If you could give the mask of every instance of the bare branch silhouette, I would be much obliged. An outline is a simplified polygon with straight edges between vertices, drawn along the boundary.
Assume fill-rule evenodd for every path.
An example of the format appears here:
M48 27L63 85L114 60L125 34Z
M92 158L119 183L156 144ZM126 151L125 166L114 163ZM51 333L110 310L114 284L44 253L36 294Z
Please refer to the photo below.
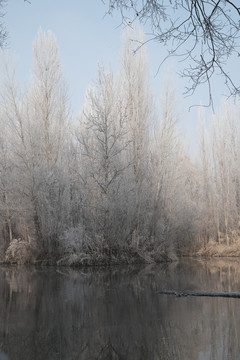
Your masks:
M186 88L185 95L192 95L200 84L207 84L209 96L209 105L213 106L213 101L211 85L212 76L216 74L222 77L228 96L237 96L240 92L240 85L235 78L232 77L227 70L227 62L231 56L239 56L240 14L240 10L239 3L235 0L231 1L225 0L194 0L190 1L186 0L163 1L159 0L109 0L107 1L101 0L108 5L107 13L112 14L116 11L120 12L123 24L132 25L137 19L144 25L150 27L151 31L146 42L151 41L158 41L160 44L168 46L168 55L163 61L173 56L177 56L184 61L183 69L180 73L180 76L185 77L190 84Z

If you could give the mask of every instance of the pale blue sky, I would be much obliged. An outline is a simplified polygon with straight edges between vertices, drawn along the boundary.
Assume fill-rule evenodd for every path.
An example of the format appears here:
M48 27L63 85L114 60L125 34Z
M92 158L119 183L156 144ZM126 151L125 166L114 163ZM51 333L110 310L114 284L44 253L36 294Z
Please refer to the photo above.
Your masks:
M116 13L114 17L104 16L107 7L99 0L31 0L31 4L22 0L8 0L4 22L9 33L8 46L10 55L17 58L18 72L21 82L27 84L29 78L32 60L32 44L40 27L44 30L51 30L56 36L66 80L69 85L69 96L74 115L82 107L86 88L96 78L98 62L103 62L114 70L118 68L121 50L121 33L120 18ZM207 103L207 88L202 88L193 96L187 99L182 96L186 83L175 74L173 78L179 90L179 107L181 115L179 126L187 141L193 149L197 139L198 122L197 115L199 109L195 108L188 112L189 106L202 102ZM184 64L177 65L171 60L161 68L157 76L155 76L164 50L158 43L152 43L147 46L149 69L153 92L160 98L163 80L168 70L172 68L175 72ZM213 85L216 107L219 103L224 90L223 85L220 81L216 81ZM231 62L231 67L236 75L240 80L239 58ZM208 109L208 113L212 112Z

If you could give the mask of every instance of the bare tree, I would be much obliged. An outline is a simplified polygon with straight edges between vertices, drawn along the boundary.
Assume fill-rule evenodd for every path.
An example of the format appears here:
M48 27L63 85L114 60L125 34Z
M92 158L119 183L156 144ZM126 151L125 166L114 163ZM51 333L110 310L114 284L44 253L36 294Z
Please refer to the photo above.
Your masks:
M3 47L5 46L8 34L7 32L4 24L3 21L0 21L0 47L4 48ZM5 13L3 10L4 7L7 1L8 0L0 0L0 18L2 19L4 17Z
M46 252L50 250L52 239L56 238L62 230L68 218L68 202L65 196L68 191L68 184L64 183L67 178L67 168L65 160L65 155L67 147L69 114L68 110L66 90L59 60L55 37L50 32L46 33L40 31L33 47L34 57L33 75L31 83L27 92L22 93L15 78L14 73L9 70L9 58L5 63L5 71L1 95L2 99L2 116L8 126L7 150L11 157L15 173L14 192L19 204L19 211L15 216L18 227L17 236L24 238L32 238L37 240L39 245L43 247ZM7 194L5 190L5 208L7 205Z
M10 155L9 133L9 129L6 117L3 111L0 116L0 153L0 200L0 206L1 220L0 224L4 241L5 239L5 246L11 242L13 238L13 227L12 220L15 204L13 190L13 181L14 171L13 166Z
M182 182L182 167L184 154L181 142L178 134L176 125L178 120L177 107L177 100L175 92L169 78L164 89L161 104L161 108L162 112L160 120L156 121L154 128L151 153L152 201L152 219L151 219L149 235L156 245L164 246L165 250L172 251L174 246L173 239L175 236L174 232L176 228L177 221L179 217L178 211L179 205L179 198L183 207L184 203L180 193L185 190L183 186L179 186Z
M206 136L206 127L202 129L200 145L200 151L202 179L202 201L203 201L201 221L204 232L204 240L213 240L219 243L225 242L229 246L238 238L239 234L239 183L240 179L239 166L239 150L240 138L239 115L234 107L230 104L224 103L221 108L220 112L213 116L208 136Z
M238 228L239 216L239 169L238 171L239 157L238 153L239 145L239 125L238 116L232 106L224 103L221 110L221 114L215 116L212 126L212 152L214 155L214 165L215 175L214 180L215 194L218 206L219 226L221 232L226 240L228 246L232 241L233 229L235 232Z
M122 68L120 73L122 85L123 97L126 107L128 132L128 136L130 144L128 151L129 159L131 163L133 190L134 195L131 206L134 207L134 220L131 226L132 230L133 243L138 247L141 230L141 225L143 225L143 218L146 208L146 199L148 191L147 178L148 170L147 172L149 153L149 148L150 144L149 137L151 121L153 117L153 97L149 88L148 67L146 56L145 47L141 48L138 53L134 56L133 51L133 45L131 39L132 35L143 40L143 32L135 35L133 31L124 32L122 59ZM128 171L128 176L130 181L129 173Z
M66 88L59 59L56 39L50 30L46 33L40 30L33 46L34 61L33 66L33 75L32 82L27 95L24 116L26 124L26 134L28 145L29 158L31 159L31 167L36 180L36 193L34 199L38 216L38 220L41 224L41 231L46 247L52 247L51 243L53 238L58 236L62 230L67 217L66 213L67 207L67 202L65 198L65 194L67 187L64 180L66 174L62 167L66 165L65 160L65 156L68 138L69 113Z
M212 189L212 175L210 170L211 166L211 160L209 154L209 141L204 122L203 114L201 111L200 116L201 121L200 144L200 150L201 172L201 181L203 210L202 213L202 237L205 244L211 235L213 234L212 228L216 223L216 230L215 232L218 240L219 234L219 220L218 213L219 209L215 201L214 195Z
M147 27L148 38L147 41L157 41L161 44L168 46L168 52L166 57L163 61L172 56L176 56L189 65L182 70L181 75L185 77L189 80L190 86L186 87L186 94L191 95L200 84L207 83L209 94L209 105L212 105L211 77L215 74L221 75L230 95L234 96L239 95L240 89L239 85L228 72L226 67L228 59L232 56L239 56L240 11L238 0L206 0L176 0L172 1L146 0L141 1L135 0L111 0L105 1L108 5L108 13L111 14L116 10L120 12L123 24L132 25L137 19Z
M126 150L129 144L126 123L127 119L117 87L111 73L107 73L102 67L99 67L99 75L95 86L89 89L87 93L84 111L80 118L78 130L76 134L80 147L79 178L84 189L86 201L85 204L85 214L87 214L88 222L87 227L97 234L101 235L105 245L109 248L111 255L111 248L117 240L114 231L117 223L113 221L114 213L117 207L116 203L119 197L119 193L120 183L124 172L127 166L121 160L121 156Z

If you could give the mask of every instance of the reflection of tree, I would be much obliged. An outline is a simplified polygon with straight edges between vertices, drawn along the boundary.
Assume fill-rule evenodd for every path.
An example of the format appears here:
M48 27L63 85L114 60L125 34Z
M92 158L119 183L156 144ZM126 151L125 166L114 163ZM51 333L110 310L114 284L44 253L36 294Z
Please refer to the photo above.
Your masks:
M179 290L194 289L209 291L213 289L235 291L240 284L239 264L219 262L210 263L189 261L184 263L175 263L169 267L150 265L144 268L130 267L126 268L118 267L107 270L83 270L63 269L59 270L26 268L21 270L17 268L0 269L0 303L4 305L0 307L0 346L8 355L11 360L31 359L91 359L96 360L117 359L197 359L201 353L203 358L220 359L236 359L240 343L239 337L240 327L237 316L238 310L238 301L234 299L178 298L156 294L157 289L168 287Z
M107 344L103 346L99 354L96 359L101 360L109 359L116 360L114 359L119 360L120 358L120 357L117 352L112 345L110 339Z

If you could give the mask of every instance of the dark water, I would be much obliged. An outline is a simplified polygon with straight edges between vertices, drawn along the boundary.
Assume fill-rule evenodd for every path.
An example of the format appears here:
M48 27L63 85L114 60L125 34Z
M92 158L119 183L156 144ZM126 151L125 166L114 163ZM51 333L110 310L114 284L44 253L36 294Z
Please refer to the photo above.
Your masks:
M156 294L158 289L217 291L240 291L240 261L209 261L185 260L168 266L124 267L115 267L110 270L102 269L81 270L45 268L0 267L0 359L18 360L75 359L117 359L143 360L172 359L190 360L201 359L240 359L240 299L193 297L177 298L173 296Z

